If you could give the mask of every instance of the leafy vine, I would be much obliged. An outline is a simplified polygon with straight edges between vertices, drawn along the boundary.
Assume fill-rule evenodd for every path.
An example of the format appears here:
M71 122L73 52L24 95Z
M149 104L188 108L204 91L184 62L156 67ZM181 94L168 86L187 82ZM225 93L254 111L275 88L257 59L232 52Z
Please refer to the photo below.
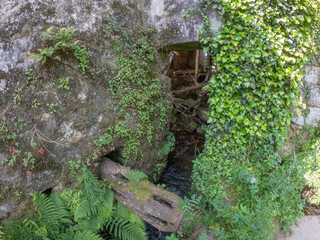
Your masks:
M284 158L281 149L284 144L293 114L292 109L296 108L296 113L300 114L299 107L301 103L299 89L304 72L304 67L314 52L312 41L314 29L313 23L318 21L319 4L314 0L288 2L290 1L200 0L198 9L192 9L189 13L199 13L203 21L203 27L199 31L199 39L205 50L216 65L217 70L207 87L209 91L209 125L206 131L206 149L194 163L193 186L194 193L202 196L198 211L202 216L198 219L221 239L269 239L274 232L277 220L285 230L301 215L304 203L300 196L303 184L303 174L306 170L303 164L303 159L297 159L295 155ZM216 8L224 17L226 23L213 35L208 13Z

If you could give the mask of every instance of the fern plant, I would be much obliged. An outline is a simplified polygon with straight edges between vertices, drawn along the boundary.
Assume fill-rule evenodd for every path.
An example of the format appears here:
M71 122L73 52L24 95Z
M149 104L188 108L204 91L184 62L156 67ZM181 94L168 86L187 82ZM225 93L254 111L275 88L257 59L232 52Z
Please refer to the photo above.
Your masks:
M133 169L131 169L130 172L127 172L126 176L129 181L134 181L138 183L143 179L148 179L148 176L144 173L141 171Z
M34 54L29 57L30 59L34 59L40 62L44 63L48 58L58 60L61 58L56 54L60 51L64 52L65 54L72 53L75 58L79 61L79 66L82 70L83 74L84 72L89 69L89 53L87 50L86 46L82 44L78 44L80 40L74 41L72 40L75 30L71 28L67 29L66 28L62 28L58 31L56 33L52 33L53 27L49 27L45 32L41 40L44 41L49 45L39 50L39 54Z
M68 229L68 231L60 236L60 240L103 240L103 238L102 238L93 232L89 231L75 231L71 229Z
M4 233L1 231L2 227L0 225L0 240L2 240L4 236Z
M166 139L162 145L160 152L158 154L159 158L161 158L161 159L167 156L170 152L174 150L175 140L176 142L174 134L171 132L170 131Z
M144 223L141 219L141 218L121 204L117 202L117 205L115 217L112 221L108 222L107 227L109 227L110 231L114 233L114 236L120 239L145 239L145 232L146 228Z
M111 235L121 240L141 240L146 239L145 228L144 222L134 213L119 203L115 203L113 191L104 186L100 188L101 183L89 170L85 169L79 182L81 186L79 191L71 191L68 188L68 194L61 194L60 196L53 192L48 196L41 193L32 193L34 204L38 211L38 215L33 216L24 221L11 222L0 236L4 235L5 239L14 240L24 239L45 240L57 239L60 240L97 240L102 239L99 233L107 231ZM76 203L70 206L67 204L74 200L76 198ZM81 197L79 202L79 192ZM16 228L20 230L15 231Z

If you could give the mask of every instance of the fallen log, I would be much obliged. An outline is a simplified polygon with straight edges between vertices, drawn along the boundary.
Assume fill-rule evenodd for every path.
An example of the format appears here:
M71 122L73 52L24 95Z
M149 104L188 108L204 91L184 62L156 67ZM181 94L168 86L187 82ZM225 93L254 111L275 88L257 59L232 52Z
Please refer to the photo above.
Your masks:
M166 232L174 232L178 231L184 215L177 203L183 200L178 196L161 188L156 186L145 179L142 180L138 183L134 181L129 181L127 177L128 173L132 172L119 164L116 163L107 158L105 158L100 164L100 178L106 179L110 184L111 182L115 193L115 199L137 214L144 220L159 230Z

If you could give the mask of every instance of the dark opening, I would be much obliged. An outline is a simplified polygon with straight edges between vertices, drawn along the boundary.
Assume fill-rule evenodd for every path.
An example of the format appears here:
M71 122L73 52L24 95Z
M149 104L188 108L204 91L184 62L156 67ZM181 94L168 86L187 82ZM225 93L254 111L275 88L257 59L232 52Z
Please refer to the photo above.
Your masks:
M163 226L168 224L167 221L165 221L152 215L150 215L147 217L153 218L155 221L156 222L160 225L164 225Z
M129 181L125 176L120 173L117 173L115 176L116 178L123 181L124 182L128 182Z
M171 204L165 200L164 200L159 196L153 196L153 199L166 206L172 209L173 208Z
M208 119L207 115L208 109L208 91L204 88L208 83L214 71L214 70L210 64L210 60L202 50L199 49L195 50L181 50L171 51L164 53L168 55L170 64L168 68L165 72L166 75L171 78L171 84L174 97L173 103L174 109L174 114L171 127L171 131L184 130L190 133L195 131L200 134L202 133L201 126L206 124Z
M114 162L118 163L122 165L124 164L123 158L122 158L119 150L114 150L116 151L113 151L107 154L105 157L108 158ZM128 178L127 178L119 172L120 173L118 173L114 175L117 179L117 180L125 182L128 182L129 181Z
M49 189L44 190L42 193L48 196L52 193L53 189L51 188L47 188Z
M106 157L115 162L121 164L123 164L123 158L122 158L120 153L119 150L116 150L111 152L104 157Z

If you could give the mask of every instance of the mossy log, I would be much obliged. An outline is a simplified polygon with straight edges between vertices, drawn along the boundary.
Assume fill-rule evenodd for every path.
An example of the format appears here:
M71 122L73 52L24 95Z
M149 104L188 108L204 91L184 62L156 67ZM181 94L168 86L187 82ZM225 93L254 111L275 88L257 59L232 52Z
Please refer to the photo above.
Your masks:
M100 164L100 178L106 179L108 182L112 183L112 188L115 193L115 199L137 214L144 220L159 230L166 232L174 232L178 231L180 225L184 214L178 204L182 200L180 197L157 186L144 179L139 182L132 181L128 181L127 174L131 171L107 158L105 158Z

